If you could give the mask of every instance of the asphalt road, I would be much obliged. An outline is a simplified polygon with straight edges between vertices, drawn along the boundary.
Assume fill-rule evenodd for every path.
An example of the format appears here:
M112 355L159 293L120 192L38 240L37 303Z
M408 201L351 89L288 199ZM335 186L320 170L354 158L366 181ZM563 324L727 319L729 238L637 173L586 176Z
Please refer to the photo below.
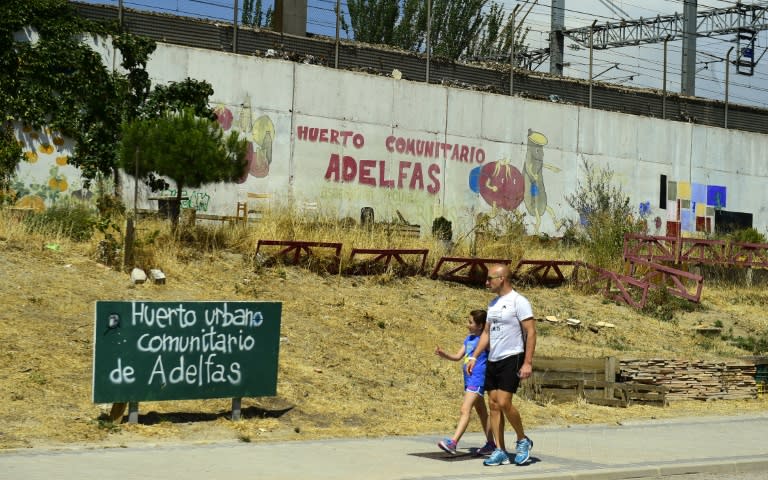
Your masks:
M483 436L475 432L464 436L459 455L449 455L436 447L439 436L362 438L272 443L245 443L233 441L213 444L148 444L128 445L124 448L75 448L60 450L26 449L0 452L0 480L142 480L163 479L204 480L252 478L274 480L436 480L459 479L463 480L514 479L608 480L673 478L677 480L768 480L768 412L734 417L706 417L625 423L620 425L565 426L531 429L527 433L535 442L530 464L487 467L468 448L482 445Z

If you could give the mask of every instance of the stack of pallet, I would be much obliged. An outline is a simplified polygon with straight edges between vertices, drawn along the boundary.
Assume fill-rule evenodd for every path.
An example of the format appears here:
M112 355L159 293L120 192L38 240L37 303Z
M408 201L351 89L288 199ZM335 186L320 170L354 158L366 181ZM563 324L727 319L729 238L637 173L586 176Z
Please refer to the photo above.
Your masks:
M619 369L619 375L622 380L653 385L662 385L667 387L667 401L691 399L703 400L718 399L737 399L756 398L757 392L755 378L756 368L754 363L737 361L710 361L698 360L694 361L659 359L642 360L638 359L621 359Z

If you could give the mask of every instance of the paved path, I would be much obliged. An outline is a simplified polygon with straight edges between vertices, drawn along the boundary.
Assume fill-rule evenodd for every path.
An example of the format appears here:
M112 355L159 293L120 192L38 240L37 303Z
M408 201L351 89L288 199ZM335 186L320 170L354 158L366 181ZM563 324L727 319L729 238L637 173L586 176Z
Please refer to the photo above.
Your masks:
M584 426L532 429L528 433L535 443L531 464L524 466L483 467L481 460L466 453L451 457L436 448L437 437L396 437L272 443L220 443L208 445L151 445L127 448L57 450L20 450L0 452L0 479L27 480L181 479L186 480L244 479L297 480L305 479L328 480L458 479L582 479L599 480L664 477L673 474L763 472L768 479L768 412L760 415L638 422L609 426ZM463 446L480 446L482 437L475 433L464 435Z

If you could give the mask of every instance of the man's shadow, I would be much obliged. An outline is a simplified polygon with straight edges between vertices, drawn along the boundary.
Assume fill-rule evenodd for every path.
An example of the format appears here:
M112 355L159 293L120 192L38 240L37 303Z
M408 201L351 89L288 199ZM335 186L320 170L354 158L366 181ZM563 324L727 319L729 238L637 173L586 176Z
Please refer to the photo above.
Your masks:
M461 450L456 454L450 454L442 451L420 452L409 453L408 455L440 461L447 462L455 462L471 460L476 460L481 463L487 456L477 454L478 448L471 448L467 450ZM525 467L542 461L537 457L531 456L526 464L520 466L521 467ZM518 466L512 463L508 466Z

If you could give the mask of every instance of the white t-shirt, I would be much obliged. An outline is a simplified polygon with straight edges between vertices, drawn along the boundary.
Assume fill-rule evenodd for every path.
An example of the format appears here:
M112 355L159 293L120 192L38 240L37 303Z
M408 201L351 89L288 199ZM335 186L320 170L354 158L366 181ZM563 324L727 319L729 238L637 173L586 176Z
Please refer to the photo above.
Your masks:
M520 322L533 317L532 309L529 301L514 290L505 295L497 297L490 302L487 312L487 321L489 325L490 341L490 350L488 360L495 362L524 351L523 335Z

